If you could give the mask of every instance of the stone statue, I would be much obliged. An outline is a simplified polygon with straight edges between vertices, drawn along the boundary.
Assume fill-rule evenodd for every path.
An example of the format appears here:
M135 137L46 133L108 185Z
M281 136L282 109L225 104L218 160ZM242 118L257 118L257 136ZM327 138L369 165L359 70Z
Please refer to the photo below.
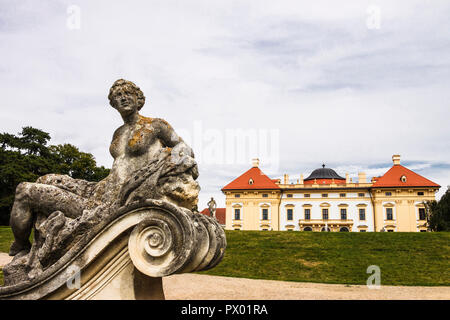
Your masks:
M193 152L175 132L167 122L161 119L143 117L137 112L144 106L145 98L141 90L132 82L120 79L115 82L110 90L109 98L111 106L119 112L124 122L114 133L110 148L114 161L111 172L108 177L98 183L93 183L77 179L73 179L66 175L58 175L52 174L41 177L34 183L25 182L18 185L12 210L10 223L15 239L10 250L10 255L15 255L22 250L28 251L31 246L28 240L31 231L34 211L47 216L57 211L72 219L80 216L84 211L106 204L111 205L122 205L137 199L164 199L190 209L197 204L199 185L195 180L199 175Z
M0 295L14 292L14 286L25 287L30 283L54 280L52 273L67 267L67 262L86 250L112 225L117 225L116 229L129 235L131 226L135 226L134 244L129 240L127 249L135 267L142 273L152 277L159 277L176 272L186 272L212 267L222 259L226 243L223 230L216 230L215 222L206 219L196 212L200 187L197 182L198 170L192 150L165 120L140 116L139 111L145 103L144 93L132 82L121 79L114 82L108 96L110 105L119 112L125 123L114 132L109 150L114 159L110 174L98 183L75 179L65 175L51 174L38 178L36 183L20 183L17 188L10 223L15 239L10 249L10 255L15 256L12 262L4 268L5 284L13 287L0 288ZM161 272L161 262L155 262L162 258L171 260L171 267ZM35 230L33 245L28 241L33 225ZM139 245L144 238L149 240L146 245ZM87 269L88 259L81 262ZM27 297L40 297L39 293ZM141 254L139 250L144 250L147 254ZM176 258L176 253L184 258ZM128 224L123 223L132 217Z
M216 218L215 214L217 205L213 197L211 197L211 200L207 203L209 210L211 218L212 217Z

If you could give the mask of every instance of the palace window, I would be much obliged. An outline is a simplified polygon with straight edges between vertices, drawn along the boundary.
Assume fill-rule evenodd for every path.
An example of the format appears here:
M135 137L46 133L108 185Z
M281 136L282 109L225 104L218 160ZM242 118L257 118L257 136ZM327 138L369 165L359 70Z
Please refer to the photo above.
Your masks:
M324 198L328 197L328 194L322 194L323 199Z
M340 197L343 198L347 197L346 196L346 193L340 193Z
M366 220L365 209L359 209L359 220L364 220L362 221Z
M349 229L346 227L341 227L339 231L342 232L349 232Z
M417 192L418 197L419 196L423 196L424 194L424 192Z
M361 228L360 232L366 232L366 230L362 229Z
M262 211L262 220L268 220L268 210L267 208L263 208Z
M312 231L312 228L310 227L306 227L302 230L305 231Z
M329 216L328 209L324 208L323 210L322 208L322 216L323 220L328 220Z
M346 220L347 218L347 209L345 208L341 208L340 210L341 216L341 220Z
M358 193L358 197L363 197L366 195L363 193Z
M289 198L292 198L293 196L293 194L287 194L288 199Z
M386 231L388 232L394 232L394 230L393 229L389 229L389 230Z
M291 208L287 209L287 220L293 220L293 209L289 209Z
M391 208L386 208L386 220L393 220L393 209Z
M420 230L420 232L427 232L427 230Z
M240 209L238 209L236 208L234 212L235 213L234 215L234 219L236 220L240 220Z
M304 194L305 199L306 198L310 198L310 194Z
M261 229L264 231L268 231L268 229L266 228Z
M385 192L385 196L391 196L392 194L392 192Z
M235 198L239 198L240 196L240 194L235 194Z
M305 218L305 220L310 220L311 218L310 209L308 208L304 210Z
M250 178L248 182L249 185L253 185L254 181L254 180Z
M425 208L419 208L419 220L426 220Z
M267 198L268 196L268 194L262 194L263 199L264 198Z

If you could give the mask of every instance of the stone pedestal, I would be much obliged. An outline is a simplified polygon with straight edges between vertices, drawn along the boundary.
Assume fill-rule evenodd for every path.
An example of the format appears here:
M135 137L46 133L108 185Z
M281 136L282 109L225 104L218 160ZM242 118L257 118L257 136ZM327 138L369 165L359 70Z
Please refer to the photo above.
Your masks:
M13 261L4 268L6 286L0 288L0 299L61 299L78 300L101 299L164 299L162 278L172 274L204 270L214 267L223 257L226 245L225 232L214 218L195 213L165 201L157 200L147 200L139 203L134 203L121 208L118 212L98 226L75 244L55 263L44 269L39 273L33 273L33 268L28 274L30 280L11 283L14 279L13 272L18 265L32 261L32 252L26 256L16 256Z

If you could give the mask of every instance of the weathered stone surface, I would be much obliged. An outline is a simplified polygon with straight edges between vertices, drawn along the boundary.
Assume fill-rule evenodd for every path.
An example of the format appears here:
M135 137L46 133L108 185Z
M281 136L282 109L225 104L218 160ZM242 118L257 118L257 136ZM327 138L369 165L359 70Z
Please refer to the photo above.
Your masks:
M84 181L63 175L52 174L41 177L34 183L22 183L17 187L15 201L11 215L11 225L15 239L10 251L14 258L3 270L6 286L0 289L0 298L20 299L113 297L119 291L107 284L115 281L121 283L140 277L140 283L153 283L158 288L156 279L171 274L211 268L222 259L226 245L224 231L215 219L191 212L196 207L200 188L197 182L198 171L193 152L164 120L142 117L138 112L146 100L139 88L129 81L117 80L112 87L109 96L111 105L118 110L125 123L115 131L110 148L114 161L110 175L98 183ZM105 256L111 265L116 265L117 247L110 247L118 240L125 248L127 259L120 260L122 271L116 273L102 288L92 292L89 282L96 277L95 272L108 272L104 267ZM83 287L72 292L64 286L69 276L62 271L74 266L91 275L82 277ZM138 288L128 282L129 293L121 298L135 299ZM34 241L32 247L28 242L28 237L34 225ZM163 293L154 292L146 297L163 297ZM147 295L138 294L141 298Z

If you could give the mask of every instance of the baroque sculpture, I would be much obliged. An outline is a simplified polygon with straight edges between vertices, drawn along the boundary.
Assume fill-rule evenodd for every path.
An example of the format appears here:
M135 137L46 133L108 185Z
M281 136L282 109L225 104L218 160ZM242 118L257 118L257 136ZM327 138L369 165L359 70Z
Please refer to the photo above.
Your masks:
M98 183L75 179L65 175L51 174L41 177L34 183L25 182L18 185L12 210L10 223L15 239L10 249L10 255L14 256L12 262L4 267L5 287L0 287L0 299L163 299L162 277L170 274L204 270L214 267L223 257L226 245L226 238L222 228L215 219L200 214L196 211L200 188L197 180L198 170L193 151L165 120L140 116L139 111L145 103L144 93L132 82L121 79L113 83L108 96L110 105L119 112L125 123L114 132L109 151L114 159L110 174ZM66 284L77 276L81 285L73 287ZM34 239L32 244L28 241L34 229Z
M210 214L210 216L216 218L215 214L217 205L213 197L211 197L211 200L207 203Z

